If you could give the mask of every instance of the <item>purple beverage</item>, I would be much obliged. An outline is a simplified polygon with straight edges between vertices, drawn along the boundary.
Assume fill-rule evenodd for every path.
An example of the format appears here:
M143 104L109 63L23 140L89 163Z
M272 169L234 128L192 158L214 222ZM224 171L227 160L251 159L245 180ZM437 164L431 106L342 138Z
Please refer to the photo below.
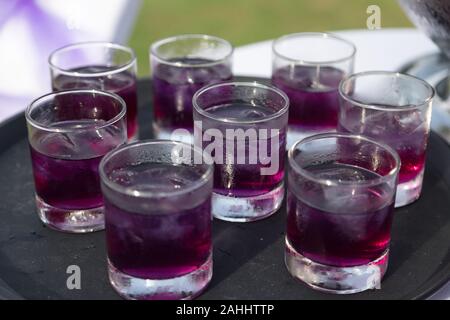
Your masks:
M294 67L286 67L276 70L272 77L272 83L286 93L290 99L289 122L289 130L298 134L317 133L337 130L336 129L338 121L339 103L339 96L338 89L340 81L344 78L344 72L338 69L331 67L321 67L296 66Z
M98 166L103 156L108 152L126 141L125 104L115 96L105 92L93 90L78 90L58 92L44 96L36 100L28 107L26 114L29 136L29 141L36 193L36 200L39 216L44 223L50 227L61 231L82 233L98 230L104 228L103 209L103 199L100 188L100 182Z
M89 74L106 73L114 71L115 67L99 66L87 66L68 70L69 74L61 74L54 78L52 84L54 92L55 91L74 89L95 89L112 92L120 96L125 102L127 106L127 131L129 140L137 137L138 133L137 110L137 95L136 78L134 73L125 71L108 76L92 76L87 77L79 76L79 74Z
M364 117L365 123L361 125L361 109L355 108L346 112L339 126L339 131L342 132L360 134L385 142L397 151L401 160L401 167L399 175L399 184L413 181L418 177L423 175L425 164L429 128L419 112L413 110L401 111L393 113L368 110ZM387 108L395 108L395 106L383 106Z
M106 156L100 164L100 170L105 206L106 239L108 255L109 275L112 286L123 297L133 299L183 299L196 297L206 286L212 277L211 204L212 178L212 166L203 162L198 164L194 162L193 153L202 156L201 152L187 144L167 141L146 141L127 145L117 149Z
M152 84L153 86L153 102L156 132L162 137L169 137L173 130L182 128L192 132L193 128L192 103L193 94L206 85L223 81L230 80L232 75L230 66L227 64L220 64L203 67L202 64L212 63L213 62L205 59L187 58L169 60L171 64L157 64L154 67ZM190 66L180 67L176 65L179 62Z
M103 135L100 139L96 133L88 129L102 123L87 120L81 121L66 121L53 124L51 128L65 130L86 128L87 130L81 134L73 135L62 135L58 133L43 135L34 139L33 147L30 146L35 184L37 196L41 198L47 204L57 208L79 210L101 207L103 203L98 172L98 166L103 156L122 142L116 133L105 130ZM50 215L49 219L57 221L65 218L56 214Z
M192 143L193 119L192 99L196 91L207 85L230 80L232 76L232 58L233 48L230 43L225 40L212 36L187 34L164 39L154 43L151 47L151 60L153 95L154 121L155 136L160 139L173 139ZM175 135L175 129L179 129Z
M341 100L339 123L339 131L363 135L387 144L397 151L401 159L401 166L397 191L396 207L407 205L418 199L421 193L426 157L426 151L430 129L432 99L434 95L434 88L421 79L392 72L366 72L353 75L342 83L340 92Z
M393 149L386 145L362 136L339 133L327 133L309 137L294 144L288 154L289 168L288 173L287 226L285 259L288 270L291 274L313 288L330 293L349 294L379 287L381 281L387 269L396 190L400 161L398 155Z
M363 190L357 188L355 193L330 194L328 199L319 206L309 204L308 199L314 199L316 193L321 191L314 187L303 190L302 194L296 196L290 191L288 195L287 239L289 243L295 250L313 261L326 265L341 267L349 267L367 264L383 255L389 246L394 204L391 191L388 185L379 185ZM376 179L382 177L373 172L355 166L336 164L328 164L309 170L318 178L329 179L343 181L353 181L357 177L360 181Z
M284 196L284 160L289 103L287 96L277 88L252 82L228 82L207 86L196 93L193 100L194 108L195 144L202 147L205 153L213 158L215 166L214 175L213 214L216 218L228 221L241 222L253 221L265 218L276 212L280 206Z
M287 147L289 148L297 141L309 136L316 134L335 131L338 123L339 101L339 95L338 90L340 81L353 72L354 59L357 48L351 43L343 39L328 33L297 33L283 36L275 40L273 44L272 73L272 83L286 93L290 100L289 121L289 126L287 138Z
M106 220L108 255L110 261L118 270L134 277L152 279L166 279L178 277L195 271L206 262L211 253L211 198L207 196L205 200L191 208L184 210L176 210L170 214L164 213L157 213L145 214L127 211L106 200ZM169 164L141 164L117 169L110 173L109 179L122 185L138 190L161 192L184 188L201 178L201 172L197 172L188 167ZM148 181L151 181L151 187L147 186ZM169 198L165 201L170 202Z
M224 163L215 165L214 178L214 192L222 195L236 197L251 197L265 194L277 188L282 184L284 176L284 157L285 153L283 147L285 143L286 132L283 130L272 137L264 138L256 136L256 139L248 138L242 142L235 139L228 139L224 136L222 142L223 146L234 146L235 153L224 148L223 151L222 159L226 160L232 158L234 164L231 166L223 161ZM240 103L214 106L204 110L215 117L225 117L231 121L250 121L263 119L275 114L275 110L269 107ZM270 164L263 165L258 161L252 165L249 160L251 155L258 155L262 152L261 147L265 149L268 159L274 155L279 165L275 173L268 175L261 175L261 169L270 167ZM203 143L203 148L206 148L210 142L209 137ZM276 139L278 142L274 149L272 149L272 139Z
M135 54L132 49L118 44L106 42L87 42L72 44L55 50L49 57L49 63L51 74L53 91L72 89L94 89L116 93L124 100L127 106L127 132L129 140L137 140L138 136L136 76L137 67Z

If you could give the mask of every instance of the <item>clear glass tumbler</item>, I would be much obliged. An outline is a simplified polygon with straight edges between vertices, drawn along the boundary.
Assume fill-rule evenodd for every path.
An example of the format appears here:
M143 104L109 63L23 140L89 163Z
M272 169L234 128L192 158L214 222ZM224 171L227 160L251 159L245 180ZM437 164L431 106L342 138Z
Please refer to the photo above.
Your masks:
M179 142L154 140L138 142L123 146L106 155L100 164L100 172L105 205L106 240L107 247L109 280L112 286L123 297L129 299L192 299L203 291L212 277L211 198L213 183L213 168L210 161L205 161L201 151L190 145Z
M289 125L287 140L287 148L291 147L296 141L314 134L335 131L338 123L339 101L339 95L338 90L340 81L353 72L356 47L348 41L327 33L298 33L284 36L274 41L273 46L272 83L286 93L290 100Z
M407 75L391 72L380 72L376 71L356 74L343 81L340 87L341 104L339 122L339 131L364 135L385 143L389 145L397 151L401 159L401 167L397 192L396 207L404 206L413 202L419 198L421 192L426 158L426 151L430 128L432 105L434 90L432 86L420 79Z
M127 108L127 123L128 139L131 141L138 139L137 96L136 73L137 66L136 59L134 52L131 48L117 44L104 42L87 42L69 45L56 50L50 55L49 60L52 82L52 86L54 91L73 89L96 89L115 93L121 97L126 102Z
M216 218L229 221L242 222L258 220L267 217L277 211L281 204L284 196L284 161L289 104L289 100L283 92L274 87L253 82L228 82L208 86L195 93L193 100L194 108L194 136L195 144L202 147L205 153L213 158L215 164L213 202L213 214Z
M94 90L71 90L46 95L37 99L30 104L25 113L28 127L28 134L35 185L37 210L40 218L44 224L54 229L67 232L82 233L104 229L103 198L101 193L98 166L103 156L114 148L126 142L126 109L125 102L118 95Z
M193 110L192 105L192 98L195 92L206 85L232 79L232 60L233 48L231 44L225 40L216 37L205 35L187 34L164 39L153 44L150 49L150 55L152 75L154 118L154 130L156 138L179 140L192 143L193 122L192 117ZM183 131L179 130L174 134L175 129L184 129Z
M295 144L289 151L288 156L289 168L288 172L287 225L285 259L287 268L291 274L317 290L332 293L349 294L379 287L387 268L397 179L400 163L398 155L392 148L362 136L334 133L327 133L309 137Z

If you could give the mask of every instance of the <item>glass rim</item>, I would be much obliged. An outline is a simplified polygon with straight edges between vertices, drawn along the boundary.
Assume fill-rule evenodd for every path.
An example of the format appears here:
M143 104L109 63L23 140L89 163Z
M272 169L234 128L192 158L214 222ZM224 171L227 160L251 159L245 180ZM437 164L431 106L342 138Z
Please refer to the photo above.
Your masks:
M127 70L136 64L136 55L134 51L131 47L126 46L111 42L95 41L88 41L86 42L82 42L70 44L59 48L55 50L50 54L48 59L48 63L51 69L56 70L60 73L66 75L76 77L100 77L120 73ZM100 47L104 47L121 51L125 52L130 54L130 58L127 62L120 65L115 66L111 67L111 70L99 72L89 72L71 71L70 69L62 68L55 64L53 60L57 55L62 53L80 48L91 48L96 46Z
M313 66L334 64L354 59L357 52L357 48L355 44L350 41L343 38L332 33L324 32L302 32L298 33L293 33L285 35L273 40L272 45L272 52L277 56L294 63L304 65L309 65ZM341 58L328 60L318 61L312 61L301 59L292 58L285 55L279 52L276 47L283 41L293 38L297 38L298 37L313 37L325 39L330 39L337 40L348 45L351 49L351 53L346 56Z
M353 74L340 82L339 89L339 93L340 97L349 102L353 105L363 108L376 110L383 111L405 111L419 109L426 105L431 103L435 95L435 89L426 81L420 78L411 75L393 71L366 71ZM349 82L359 78L365 77L366 76L372 76L395 77L417 82L422 84L427 89L429 93L425 99L420 103L413 105L410 104L392 107L393 106L383 106L366 103L356 100L348 95L344 90L346 86Z
M252 82L228 81L208 85L202 88L195 93L193 97L192 102L195 111L196 111L200 114L210 119L221 122L232 124L252 124L263 123L277 118L288 112L290 103L288 96L281 90L274 86L260 83L256 81ZM260 119L248 120L231 120L225 117L217 117L201 108L198 104L197 101L201 95L210 90L224 86L245 87L250 87L264 89L275 93L279 95L284 101L282 108L276 112L270 115L264 117Z
M208 182L212 176L214 171L214 168L212 164L212 159L199 148L194 145L179 141L157 139L153 140L142 140L127 144L124 144L112 150L105 155L100 162L99 167L99 173L102 183L104 183L111 189L121 194L136 198L159 198L169 196L179 195L188 193L200 187ZM202 157L202 165L206 165L207 167L206 171L186 188L182 189L162 192L162 191L155 192L151 191L140 191L135 189L135 188L123 186L109 179L105 171L105 167L107 162L126 150L151 145L183 145L188 147L196 153L200 153ZM210 162L206 162L204 158L208 158Z
M345 133L324 133L320 134L314 135L298 141L288 150L288 158L289 166L297 173L313 181L326 186L352 185L365 186L371 186L387 182L399 173L401 165L401 160L397 152L390 146L382 142L374 140L362 135L349 134ZM388 172L387 174L371 180L369 181L343 181L339 182L335 180L319 178L314 174L300 166L294 159L294 155L293 154L297 148L301 145L321 139L328 139L331 138L341 138L362 140L370 143L382 148L389 152L395 161L395 167Z
M33 100L27 107L25 111L25 117L27 122L34 127L40 130L48 132L63 133L67 133L76 132L84 130L99 130L107 127L111 125L116 123L125 117L127 109L125 101L118 95L114 93L110 92L93 89L77 89L75 90L66 90L49 93L39 97ZM100 125L94 125L88 128L77 128L65 129L52 127L43 124L37 121L31 117L31 112L34 106L48 99L54 98L58 96L64 95L68 95L70 94L96 94L109 97L114 99L120 103L121 108L120 112L111 119Z
M222 38L210 35L202 34L182 34L161 39L156 41L150 45L150 56L165 64L178 67L188 67L195 68L215 66L224 62L233 55L234 49L233 45L228 41ZM167 59L162 57L157 53L157 49L162 45L179 41L187 39L214 40L223 44L228 47L228 51L224 56L219 59L216 59L210 62L197 64L193 64L182 62L172 62Z

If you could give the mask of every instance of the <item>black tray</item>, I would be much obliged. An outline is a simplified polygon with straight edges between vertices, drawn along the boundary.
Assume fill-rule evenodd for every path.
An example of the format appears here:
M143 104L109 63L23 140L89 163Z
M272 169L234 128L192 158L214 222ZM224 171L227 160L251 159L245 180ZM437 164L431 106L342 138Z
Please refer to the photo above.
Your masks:
M392 237L390 264L381 289L348 296L328 295L314 291L290 277L283 263L284 247L285 207L269 219L254 223L238 224L214 221L214 273L213 280L201 299L408 299L427 298L450 279L450 147L440 138L432 132L429 146L423 193L419 201L396 211ZM54 232L41 224L35 211L33 182L26 136L26 127L24 117L20 115L0 126L0 233L0 297L9 298L44 299L119 299L108 283L106 269L104 232L83 235L74 235ZM141 138L151 138L151 88L149 80L139 81L140 120ZM68 290L66 284L68 275L65 271L69 265L78 265L81 269L81 290Z

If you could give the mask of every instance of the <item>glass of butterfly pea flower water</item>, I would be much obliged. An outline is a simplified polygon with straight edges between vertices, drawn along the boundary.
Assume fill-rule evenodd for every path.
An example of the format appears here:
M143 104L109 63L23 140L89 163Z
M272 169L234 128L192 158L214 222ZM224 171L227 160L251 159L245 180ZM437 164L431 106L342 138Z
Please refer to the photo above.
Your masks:
M434 88L424 81L414 77L393 72L366 72L353 75L343 82L340 87L341 103L339 122L339 131L364 135L385 143L389 145L397 151L401 159L401 167L399 175L399 182L397 192L396 207L407 205L418 199L421 193L425 167L426 153L430 128L432 102L434 94Z
M356 49L352 43L328 33L298 33L284 36L274 41L272 57L272 83L286 93L290 100L289 121L289 127L287 137L287 144L288 148L301 139L314 134L335 131L338 123L339 101L338 89L340 81L353 72L354 61Z
M128 299L191 299L200 294L212 278L211 199L213 172L211 161L204 161L201 151L186 143L160 140L152 140L126 145L114 150L103 159L100 165L100 172L105 203L105 220L109 278L111 284L120 295Z
M54 229L67 232L82 233L104 229L103 200L100 188L100 179L98 169L99 164L103 156L111 150L126 142L126 109L125 102L117 95L95 90L71 90L45 95L32 102L26 111L26 117L28 129L28 136L35 184L36 198L36 203L39 216L43 223Z
M336 133L327 133L309 137L297 143L289 150L288 157L289 167L288 174L287 223L285 261L289 272L294 276L313 288L330 293L349 294L379 287L381 280L387 269L397 181L400 164L399 156L393 149L386 145L362 136Z
M219 219L235 222L245 222L258 220L268 217L277 211L281 204L284 197L284 162L289 102L288 97L281 91L275 87L254 82L227 82L208 86L197 92L194 96L194 136L195 144L200 147L215 160L213 203L213 215Z
M173 139L192 142L193 118L192 98L195 92L206 85L229 80L232 76L232 60L233 48L231 44L225 40L207 35L188 34L168 38L158 41L151 46L150 53L152 75L154 120L154 132L157 139ZM173 135L173 131L177 129L186 129L187 133Z
M52 86L54 91L73 89L96 89L115 93L121 97L125 102L127 107L127 125L128 139L131 141L138 139L137 96L136 73L137 65L134 51L130 48L118 44L105 42L88 42L69 45L56 50L49 56L49 62L52 80Z

